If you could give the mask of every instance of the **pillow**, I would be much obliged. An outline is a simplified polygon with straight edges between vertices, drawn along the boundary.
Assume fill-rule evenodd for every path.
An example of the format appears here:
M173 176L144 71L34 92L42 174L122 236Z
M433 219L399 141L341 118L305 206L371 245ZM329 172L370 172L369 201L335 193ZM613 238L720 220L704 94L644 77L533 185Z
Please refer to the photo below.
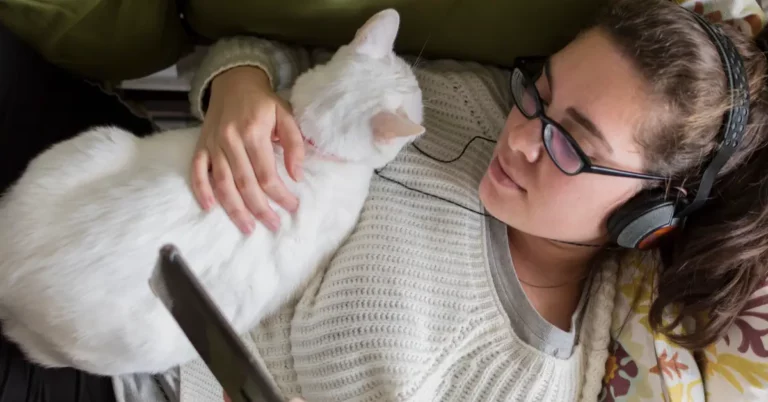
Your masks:
M753 37L758 35L766 23L766 15L760 4L755 0L677 0L677 3L698 13L705 16L709 20L713 22L723 22L735 26L744 34Z

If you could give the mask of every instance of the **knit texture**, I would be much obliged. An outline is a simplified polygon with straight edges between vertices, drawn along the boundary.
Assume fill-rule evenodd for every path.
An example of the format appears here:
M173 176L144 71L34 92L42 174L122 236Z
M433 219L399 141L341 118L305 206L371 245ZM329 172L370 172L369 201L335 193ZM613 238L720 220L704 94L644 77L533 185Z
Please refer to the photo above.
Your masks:
M516 336L495 291L489 269L484 219L477 189L490 160L493 144L475 141L459 161L447 165L432 161L408 146L380 175L458 203L475 213L411 190L376 175L357 227L327 267L319 272L297 298L242 338L271 375L275 387L286 397L301 395L311 402L338 401L596 401L608 352L610 316L614 302L615 266L606 266L590 293L574 354L562 360L528 346ZM501 130L510 107L509 72L469 62L420 61L416 70L424 96L426 134L417 142L422 149L437 158L454 159L474 135L493 139ZM198 72L190 97L195 112L202 117L201 96L214 75L235 65L252 65L264 68L276 88L288 87L305 68L328 57L328 53L313 52L255 38L232 38L215 43ZM201 360L181 367L181 398L182 402L221 401L221 390Z

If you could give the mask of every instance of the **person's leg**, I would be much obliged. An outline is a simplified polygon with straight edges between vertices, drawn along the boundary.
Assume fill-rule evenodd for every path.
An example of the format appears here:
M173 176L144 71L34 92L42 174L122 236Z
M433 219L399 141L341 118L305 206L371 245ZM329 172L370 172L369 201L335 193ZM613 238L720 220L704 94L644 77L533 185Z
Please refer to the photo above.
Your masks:
M69 138L94 125L117 125L138 134L147 134L153 131L152 123L134 115L115 97L102 92L99 88L43 60L40 56L0 25L0 196L22 173L30 160L56 142ZM58 401L63 402L107 402L115 400L111 378L95 376L72 369L47 369L31 363L25 358L16 345L0 334L0 402Z
M31 48L17 38L0 23L0 195L19 177L31 159L55 143L71 137L95 125L117 125L139 135L150 133L153 129L149 121L135 115L115 96L105 93L97 86L47 62Z
M0 341L0 402L107 402L116 401L110 377L100 377L81 372L70 368L54 369L43 368L27 361L15 344L9 341L3 337Z

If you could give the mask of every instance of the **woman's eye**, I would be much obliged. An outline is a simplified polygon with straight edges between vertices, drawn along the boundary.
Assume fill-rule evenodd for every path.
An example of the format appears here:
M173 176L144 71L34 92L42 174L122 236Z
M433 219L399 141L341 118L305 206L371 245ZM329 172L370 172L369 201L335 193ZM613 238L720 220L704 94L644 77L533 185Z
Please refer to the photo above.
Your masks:
M569 132L575 141L582 152L588 157L591 162L595 163L599 163L601 159L598 153L590 141L584 138L583 132L578 128Z
M582 142L579 145L581 149L584 153L589 159L591 161L594 163L598 163L602 160L601 159L597 152L596 153L589 144L584 144L587 146L582 146Z
M540 78L536 81L535 85L537 90L537 91L542 99L542 100L546 100L548 103L551 102L551 95L549 92L548 86L544 79Z
M542 100L542 102L549 104L551 103L552 99L551 100L551 95L546 91L544 91L540 90L540 88L537 87L539 90L539 95Z

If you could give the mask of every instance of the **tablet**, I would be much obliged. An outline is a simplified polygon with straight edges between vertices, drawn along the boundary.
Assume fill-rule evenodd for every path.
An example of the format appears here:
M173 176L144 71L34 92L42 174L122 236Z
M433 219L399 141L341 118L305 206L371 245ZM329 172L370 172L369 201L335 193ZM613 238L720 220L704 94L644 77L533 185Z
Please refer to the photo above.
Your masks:
M220 383L232 402L283 402L270 385L266 376L225 318L189 268L176 247L172 245L165 245L160 250L158 260L148 284L154 293L166 307L199 354L202 359Z

